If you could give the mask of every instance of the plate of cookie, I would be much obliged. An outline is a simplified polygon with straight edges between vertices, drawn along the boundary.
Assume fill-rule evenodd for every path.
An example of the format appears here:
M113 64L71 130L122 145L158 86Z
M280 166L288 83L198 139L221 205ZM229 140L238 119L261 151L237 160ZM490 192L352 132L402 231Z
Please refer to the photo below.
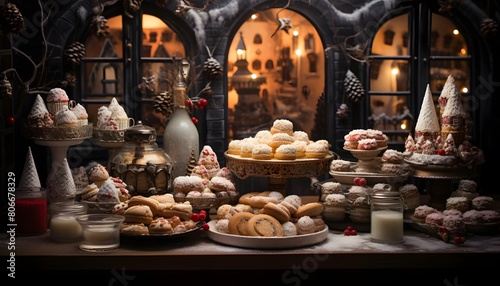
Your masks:
M313 233L293 235L291 236L248 236L231 234L218 231L216 226L217 220L208 221L209 229L206 233L209 239L221 244L243 248L260 249L283 249L296 248L310 246L323 242L327 239L329 232L328 226L326 224L323 229Z

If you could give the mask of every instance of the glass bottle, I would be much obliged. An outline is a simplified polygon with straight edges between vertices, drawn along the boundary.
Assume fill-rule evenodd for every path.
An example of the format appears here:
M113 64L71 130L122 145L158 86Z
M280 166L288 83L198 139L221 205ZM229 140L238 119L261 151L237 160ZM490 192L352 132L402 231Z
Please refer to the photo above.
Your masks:
M403 217L404 207L402 198L399 192L388 191L375 191L371 197L371 241L379 243L394 244L402 243L404 240L404 228Z
M172 180L179 176L186 175L187 170L192 154L196 156L195 160L198 161L199 151L199 134L197 128L193 122L185 103L187 98L187 87L183 73L187 75L189 68L189 63L185 60L181 61L182 67L178 67L177 74L177 79L174 85L173 97L174 99L174 111L164 131L163 144L163 148L173 161Z

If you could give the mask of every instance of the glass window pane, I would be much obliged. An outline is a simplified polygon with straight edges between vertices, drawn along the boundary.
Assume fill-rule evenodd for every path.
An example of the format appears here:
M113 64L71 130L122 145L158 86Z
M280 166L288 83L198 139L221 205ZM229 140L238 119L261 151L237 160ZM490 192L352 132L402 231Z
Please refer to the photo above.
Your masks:
M381 130L410 131L413 126L414 119L408 107L408 96L400 96L383 95L379 96L370 96L370 105L371 115L369 119L370 127L374 129Z
M456 26L448 19L440 15L436 14L432 14L431 42L431 56L464 56L468 55L468 51L465 40Z
M123 64L116 62L112 62L102 61L104 62L87 61L83 66L84 83L83 90L82 99L103 99L103 97L110 96L117 97L117 100L121 100L123 93Z
M447 79L450 74L454 77L456 86L463 92L470 90L469 60L431 60L430 77L430 87L432 91L441 91Z
M382 59L374 59L370 61L370 89L373 91L383 91L388 92L405 91L409 91L409 66L408 62L404 60Z
M408 55L409 53L408 49L409 45L410 37L408 37L408 13L403 15L399 16L392 19L383 24L377 32L374 38L372 46L372 54L385 55L390 55L394 56L399 55Z
M183 44L175 32L161 19L152 15L144 14L142 24L143 33L142 34L142 50L141 57L148 57L163 58L176 56L177 58L181 58L185 57L185 49Z

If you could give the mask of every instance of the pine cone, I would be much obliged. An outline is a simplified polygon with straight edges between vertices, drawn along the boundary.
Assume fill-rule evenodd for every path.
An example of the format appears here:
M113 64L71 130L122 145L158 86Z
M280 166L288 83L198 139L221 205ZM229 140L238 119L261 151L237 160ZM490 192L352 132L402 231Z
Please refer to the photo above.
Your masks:
M3 31L7 34L12 33L19 35L24 30L25 26L24 19L20 11L15 4L8 3L1 9L1 13L2 21L1 19L2 27Z
M342 103L336 113L336 117L340 119L347 119L349 118L349 114L350 112L348 106L346 104Z
M348 98L354 102L356 102L363 98L365 94L364 88L359 80L355 75L355 74L348 70L344 82L344 88Z
M155 96L153 106L155 111L164 114L168 119L173 112L173 98L172 93L168 92L164 91L166 92L161 92L159 95Z
M496 21L490 18L483 18L480 24L480 28L481 32L484 36L488 36L496 34L498 30L498 25Z
M12 86L10 82L7 78L6 76L3 76L1 81L0 82L0 100L6 99L8 98L12 98Z
M69 48L65 50L64 55L64 60L69 64L75 65L80 64L82 60L85 55L85 48L83 44L79 42L74 42Z
M190 157L189 162L186 169L186 174L187 176L191 175L192 172L197 164L196 157L196 153L195 155L194 150L192 150L191 153Z
M205 73L206 73L209 80L213 80L219 78L223 73L223 69L221 64L214 58L213 57L209 57L204 63L204 67L203 68Z

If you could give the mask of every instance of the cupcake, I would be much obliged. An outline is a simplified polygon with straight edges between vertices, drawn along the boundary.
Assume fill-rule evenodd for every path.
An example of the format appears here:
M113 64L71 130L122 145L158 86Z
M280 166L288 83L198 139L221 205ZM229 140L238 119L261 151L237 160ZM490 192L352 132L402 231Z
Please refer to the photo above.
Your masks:
M125 111L123 107L119 105L118 101L114 97L108 107L108 110L111 111L111 118L113 118L117 125L118 129L118 130L122 130L128 128L130 122L128 116Z
M68 107L69 98L68 98L67 94L64 89L58 88L54 88L50 90L49 90L46 101L48 110L51 114L55 115L58 111L62 110L64 106Z
M85 108L85 107L78 103L76 106L70 109L76 115L77 119L77 125L79 126L83 126L88 125L88 114Z
M108 172L105 167L100 164L90 169L89 174L89 181L95 183L99 189L110 176Z
M56 126L65 127L73 127L77 126L78 122L77 115L76 117L75 113L70 110L69 110L68 106L64 106L61 110L56 113L55 116L54 121Z
M97 116L97 123L96 127L97 129L108 130L118 130L118 127L116 122L115 122L114 118L111 117L112 113L106 106L102 106L98 109Z

